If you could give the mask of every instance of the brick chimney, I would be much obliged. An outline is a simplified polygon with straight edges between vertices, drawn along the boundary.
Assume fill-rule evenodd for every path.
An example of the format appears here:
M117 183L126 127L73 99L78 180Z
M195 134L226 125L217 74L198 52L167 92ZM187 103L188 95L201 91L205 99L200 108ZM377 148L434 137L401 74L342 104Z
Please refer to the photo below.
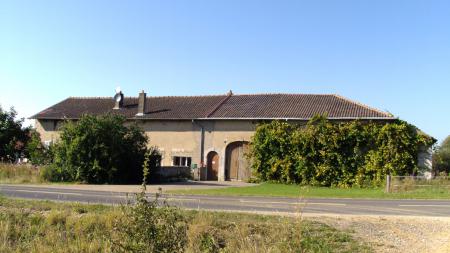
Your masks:
M138 103L138 110L136 116L143 116L145 114L146 102L146 94L143 89L139 94Z

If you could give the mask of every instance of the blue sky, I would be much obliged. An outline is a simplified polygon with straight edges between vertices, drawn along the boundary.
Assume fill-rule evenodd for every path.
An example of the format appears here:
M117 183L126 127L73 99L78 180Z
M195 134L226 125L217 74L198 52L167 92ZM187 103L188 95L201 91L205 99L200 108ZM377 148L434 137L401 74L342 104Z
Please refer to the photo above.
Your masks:
M70 96L112 96L116 86L121 86L125 95L134 96L143 88L150 95L179 95L222 94L231 89L235 93L336 93L392 113L396 116L416 125L426 132L441 140L450 134L450 14L450 1L263 1L198 1L194 0L172 1L4 1L0 1L0 104L4 107L15 106L22 117L27 117Z

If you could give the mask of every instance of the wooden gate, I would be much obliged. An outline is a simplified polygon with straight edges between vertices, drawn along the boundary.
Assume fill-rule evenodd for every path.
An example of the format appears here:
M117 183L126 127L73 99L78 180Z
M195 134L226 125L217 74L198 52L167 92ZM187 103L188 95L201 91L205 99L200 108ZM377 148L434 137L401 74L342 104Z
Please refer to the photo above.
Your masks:
M229 144L226 149L226 180L239 180L244 181L248 179L251 175L251 171L247 159L245 155L248 151L248 142L234 142Z
M219 156L216 151L212 151L208 153L207 158L207 180L218 180L219 159Z

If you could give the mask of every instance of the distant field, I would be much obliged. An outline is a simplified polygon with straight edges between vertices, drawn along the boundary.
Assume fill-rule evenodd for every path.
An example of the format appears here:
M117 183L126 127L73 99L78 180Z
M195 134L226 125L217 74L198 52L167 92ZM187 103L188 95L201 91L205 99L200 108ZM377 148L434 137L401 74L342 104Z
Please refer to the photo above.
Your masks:
M296 218L244 214L212 212L181 211L188 221L187 233L188 241L185 251L190 252L355 252L373 252L368 246L359 240L355 240L350 232L339 231L322 223ZM117 251L110 238L118 238L113 227L114 223L121 220L122 213L120 207L97 205L88 205L72 203L59 203L44 201L17 200L0 197L0 252L112 252Z
M266 196L289 197L301 198L302 197L327 198L366 198L389 199L450 199L450 188L444 188L440 189L432 188L424 188L405 192L391 193L385 193L383 188L352 188L346 189L338 188L318 187L291 185L268 183L263 183L259 185L247 187L235 187L216 189L203 189L170 191L170 193L183 194L219 195L244 196Z

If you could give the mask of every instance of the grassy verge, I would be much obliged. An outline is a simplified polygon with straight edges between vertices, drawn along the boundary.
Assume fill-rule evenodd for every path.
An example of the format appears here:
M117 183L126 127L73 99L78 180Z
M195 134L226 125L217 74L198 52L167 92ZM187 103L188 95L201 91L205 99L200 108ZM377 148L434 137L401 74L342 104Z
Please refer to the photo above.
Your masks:
M41 178L39 169L35 168L31 166L24 165L20 165L4 164L0 163L0 183L8 183L12 184L19 183L46 183L46 181Z
M69 184L79 184L79 182L52 182L45 180L42 176L40 172L41 168L38 168L31 165L18 165L14 164L0 163L0 184L60 184L64 185Z
M355 252L371 252L371 248L359 241L354 240L350 232L339 231L324 224L296 218L215 212L181 211L188 222L186 252ZM89 205L70 203L58 203L46 201L34 201L10 199L0 197L0 252L112 252L117 251L111 238L117 238L116 232L113 228L116 222L122 220L123 213L120 207L97 205Z
M330 198L365 198L388 199L450 199L450 188L445 189L427 188L395 193L385 193L383 188L354 188L346 189L338 188L316 187L268 183L263 183L257 186L241 187L235 187L216 189L206 189L178 190L170 191L170 193L181 194L199 194L204 195L237 196L262 196L285 197L293 197Z

